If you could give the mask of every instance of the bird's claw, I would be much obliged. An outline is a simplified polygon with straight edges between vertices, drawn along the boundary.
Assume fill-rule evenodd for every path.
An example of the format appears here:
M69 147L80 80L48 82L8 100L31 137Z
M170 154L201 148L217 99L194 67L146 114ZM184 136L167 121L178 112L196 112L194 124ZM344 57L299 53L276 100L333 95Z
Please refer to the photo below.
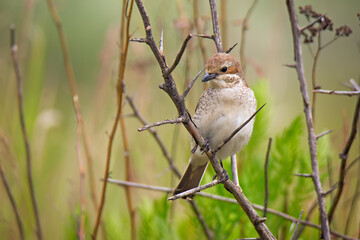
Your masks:
M209 141L206 140L205 144L202 146L200 150L202 151L202 154L204 154L204 153L209 151L210 149L210 145Z

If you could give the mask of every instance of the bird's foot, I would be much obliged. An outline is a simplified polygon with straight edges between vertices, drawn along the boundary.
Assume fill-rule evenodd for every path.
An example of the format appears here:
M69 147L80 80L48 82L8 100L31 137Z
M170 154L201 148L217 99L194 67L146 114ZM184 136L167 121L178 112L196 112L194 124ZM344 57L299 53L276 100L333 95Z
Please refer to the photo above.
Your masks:
M210 144L208 140L206 140L206 143L199 149L202 151L202 155L203 154L208 151L210 150Z

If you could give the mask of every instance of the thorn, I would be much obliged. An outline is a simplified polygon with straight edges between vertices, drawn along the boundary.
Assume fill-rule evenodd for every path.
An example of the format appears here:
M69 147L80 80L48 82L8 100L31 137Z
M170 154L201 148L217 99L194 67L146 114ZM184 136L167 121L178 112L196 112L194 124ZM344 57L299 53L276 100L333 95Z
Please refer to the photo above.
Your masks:
M162 56L163 56L163 30L162 28L161 33L159 44L159 51Z
M282 64L285 66L291 68L296 68L296 65L294 64Z

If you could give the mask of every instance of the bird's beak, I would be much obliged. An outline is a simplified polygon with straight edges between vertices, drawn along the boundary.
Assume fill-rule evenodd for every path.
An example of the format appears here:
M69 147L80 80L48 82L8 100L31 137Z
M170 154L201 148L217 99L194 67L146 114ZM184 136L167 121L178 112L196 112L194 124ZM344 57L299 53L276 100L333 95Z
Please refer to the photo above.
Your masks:
M202 82L207 82L215 78L216 78L217 74L215 73L210 73L206 72L203 77L202 80Z

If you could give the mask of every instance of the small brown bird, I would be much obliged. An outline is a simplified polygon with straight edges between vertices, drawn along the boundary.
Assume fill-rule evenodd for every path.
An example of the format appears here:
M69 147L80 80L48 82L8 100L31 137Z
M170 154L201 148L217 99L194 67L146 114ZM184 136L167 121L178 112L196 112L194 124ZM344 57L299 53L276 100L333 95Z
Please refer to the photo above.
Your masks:
M203 82L209 82L210 86L202 95L197 105L193 121L202 135L208 142L211 148L214 149L224 140L231 135L231 133L250 117L256 111L257 103L253 92L248 86L242 75L242 69L240 63L233 56L223 53L217 53L207 61L205 69L205 74L202 79ZM173 194L177 194L199 186L209 161L208 157L198 148L191 156L187 168ZM253 119L242 129L227 143L216 153L217 158L222 160L239 152L248 142L252 134L254 119ZM194 196L188 196L191 200ZM195 146L194 140L192 145Z

